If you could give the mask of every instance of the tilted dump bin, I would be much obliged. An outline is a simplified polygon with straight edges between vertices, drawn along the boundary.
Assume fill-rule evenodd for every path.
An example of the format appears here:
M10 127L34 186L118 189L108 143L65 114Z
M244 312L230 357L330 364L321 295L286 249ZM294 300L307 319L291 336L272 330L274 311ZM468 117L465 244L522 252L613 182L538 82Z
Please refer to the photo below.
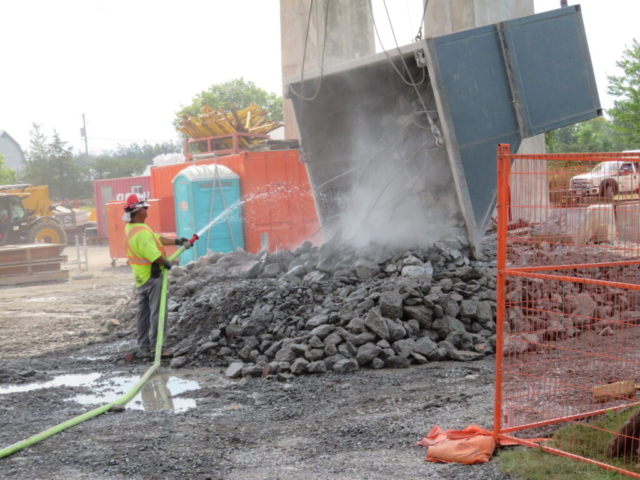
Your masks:
M601 111L579 5L442 36L339 65L286 80L288 98L293 102L303 152L325 239L339 232L344 239L363 244L369 241L416 244L453 237L477 250L494 211L496 191L496 148L499 143L509 143L515 152L524 138L601 115Z

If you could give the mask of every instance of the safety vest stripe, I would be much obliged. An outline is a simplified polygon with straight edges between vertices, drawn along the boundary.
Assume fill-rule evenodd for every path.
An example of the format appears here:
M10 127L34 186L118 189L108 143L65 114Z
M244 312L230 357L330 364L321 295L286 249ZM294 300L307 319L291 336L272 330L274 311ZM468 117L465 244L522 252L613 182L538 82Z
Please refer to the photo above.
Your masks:
M139 226L131 228L127 233L127 239L126 237L127 242L136 234L144 230L149 230L153 235L154 240L158 249L162 251L163 250L163 246L158 239L151 229L147 226L145 225L143 226Z
M136 234L143 230L147 230L148 229L142 226L137 226L139 227L134 227L130 229L126 232L126 241L128 241Z
M151 264L152 262L149 261L145 259L140 259L136 257L132 257L128 255L127 256L129 263L138 265L142 265L142 266Z

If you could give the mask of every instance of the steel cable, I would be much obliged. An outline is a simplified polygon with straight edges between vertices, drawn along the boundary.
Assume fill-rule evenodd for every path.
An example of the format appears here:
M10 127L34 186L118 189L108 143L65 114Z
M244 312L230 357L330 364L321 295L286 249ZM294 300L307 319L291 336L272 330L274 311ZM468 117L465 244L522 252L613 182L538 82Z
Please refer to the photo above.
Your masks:
M327 0L326 5L324 28L324 35L320 69L320 74L316 91L312 97L306 97L302 94L304 82L304 67L306 59L306 54L309 36L311 20L313 11L314 0L311 0L305 38L305 44L304 46L300 78L300 93L296 92L294 88L290 85L287 85L287 92L292 94L305 101L313 101L318 95L321 89L323 76L324 64L327 41L327 31L330 0Z
M385 55L395 70L406 84L413 87L423 108L423 110L427 117L432 132L436 138L436 144L439 146L445 145L440 130L431 116L428 110L420 92L417 87L420 84L416 84L406 62L398 45L395 33L388 9L386 4L386 0L383 0L383 3L391 29L395 44L401 60L411 80L411 83L407 82L404 77L395 65L384 48L381 41L375 18L373 20L374 29L383 49ZM373 10L371 0L368 0L370 9L373 17Z

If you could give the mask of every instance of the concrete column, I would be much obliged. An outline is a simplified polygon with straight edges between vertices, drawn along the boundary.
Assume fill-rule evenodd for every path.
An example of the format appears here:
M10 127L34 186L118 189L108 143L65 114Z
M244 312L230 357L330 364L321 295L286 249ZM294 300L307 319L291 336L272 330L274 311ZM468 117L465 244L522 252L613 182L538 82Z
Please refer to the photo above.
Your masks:
M372 15L367 0L330 0L329 15L327 22L327 42L324 65L329 66L376 53ZM283 81L287 77L301 73L308 18L311 0L280 0L282 68ZM304 68L306 73L320 68L325 33L324 29L327 0L315 0L313 8ZM285 139L299 138L293 110L290 100L284 99Z
M428 0L428 5L424 25L425 38L439 36L475 27L474 10L474 0Z
M523 175L511 175L510 181L511 191L511 214L513 222L522 219L532 223L538 223L544 220L549 213L549 195L548 180L546 175L547 169L546 161L524 159L515 161L510 169L512 173L528 172ZM537 135L523 140L517 153L522 155L529 154L542 154L546 153L545 135Z
M439 36L467 29L479 27L511 19L534 14L534 0L429 0L425 21L424 31L427 37Z

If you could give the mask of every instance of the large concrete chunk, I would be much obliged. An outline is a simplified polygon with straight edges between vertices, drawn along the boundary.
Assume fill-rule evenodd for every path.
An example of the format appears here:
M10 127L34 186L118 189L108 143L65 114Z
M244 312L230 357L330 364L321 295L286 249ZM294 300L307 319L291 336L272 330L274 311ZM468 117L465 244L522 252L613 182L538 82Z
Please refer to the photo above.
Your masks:
M434 38L386 53L382 53L324 69L320 91L313 101L302 100L290 91L314 92L320 81L320 72L305 73L303 86L297 76L285 80L295 111L306 163L325 237L337 233L357 244L369 243L419 244L447 237L460 237L476 249L494 210L496 186L496 144L509 143L515 152L525 138L600 115L600 107L579 5ZM403 78L393 69L390 60Z
M616 206L616 228L619 241L640 243L640 204L636 203L630 203Z
M545 242L553 245L559 243L567 245L584 245L591 241L595 242L612 241L616 238L616 220L614 206L610 204L603 205L592 205L586 208L552 209L545 220L532 228L531 235L532 240L539 244Z

